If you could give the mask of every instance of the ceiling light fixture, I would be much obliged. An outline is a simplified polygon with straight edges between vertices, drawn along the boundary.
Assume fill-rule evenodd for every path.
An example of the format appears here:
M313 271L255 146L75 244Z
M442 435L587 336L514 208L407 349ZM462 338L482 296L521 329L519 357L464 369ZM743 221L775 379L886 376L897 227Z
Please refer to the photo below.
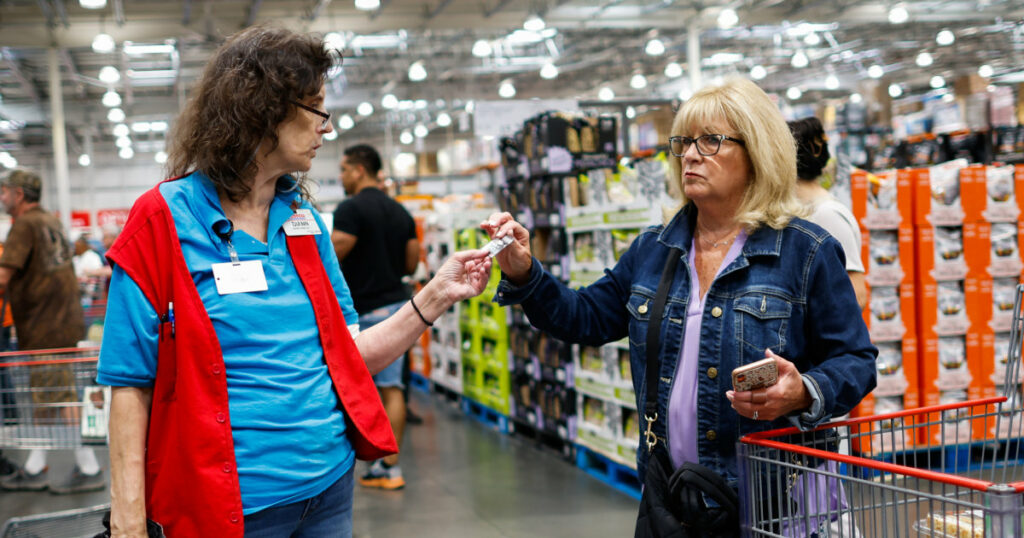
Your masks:
M477 57L481 57L482 58L491 55L493 51L492 47L488 41L483 39L478 39L474 44L472 48L472 54Z
M83 154L79 156L78 161L79 165L83 167L87 167L91 165L91 157L87 154Z
M423 63L422 60L419 60L410 65L408 72L408 76L411 81L417 82L422 81L426 79L428 75Z
M357 113L362 116L369 116L373 114L374 108L371 103L364 101L358 105L357 109Z
M105 8L107 4L106 0L79 0L80 6L86 9L100 9Z
M755 65L750 72L750 77L755 80L762 80L767 76L767 72L765 68L761 65Z
M733 27L740 21L737 12L731 8L724 8L719 14L717 18L717 25L722 29L727 29Z
M636 73L631 77L630 84L631 88L638 90L646 88L648 83L646 77L640 73Z
M399 100L397 98L394 94L389 93L383 96L381 100L381 104L382 108L389 110L397 108L399 104Z
M498 92L500 97L508 99L514 97L516 94L516 89L511 81L506 80L501 83L499 87Z
M123 110L119 108L112 108L108 111L107 118L111 123L119 123L124 121L126 116Z
M420 110L427 108L428 104L426 100L424 99L417 99L414 103L414 105L415 109Z
M799 100L802 96L802 92L799 88L794 86L789 88L786 93L787 98L791 100Z
M549 62L544 64L540 71L540 76L544 79L549 80L557 78L559 74L558 69L553 63Z
M684 101L689 100L692 96L692 92L689 87L684 87L679 91L678 95L679 99Z
M134 158L134 150L130 147L125 147L121 148L118 154L123 159L128 160Z
M993 76L994 70L991 65L987 64L982 64L978 69L978 75L985 78L989 78Z
M923 67L927 67L933 64L934 60L931 54L926 51L921 51L917 56L915 61L918 66Z
M537 15L533 15L526 20L523 25L523 29L532 32L539 32L545 29L546 25L545 21Z
M355 0L354 5L356 9L366 11L370 11L378 9L380 6L380 0Z
M850 95L850 102L854 104L858 104L862 103L863 99L862 95L858 93L854 93Z
M903 4L895 4L890 10L888 14L888 20L893 24L903 24L909 20L909 13L906 6Z
M114 136L119 138L128 136L130 131L127 125L123 124L119 124L114 127L112 132Z
M340 51L345 49L347 43L345 37L341 34L337 32L330 32L325 35L323 41L325 46L330 49Z
M659 39L655 37L648 41L645 47L645 54L652 56L659 56L665 53L665 46L663 42Z
M150 122L150 128L152 132L166 132L168 128L168 122L160 120L162 121L156 121Z
M352 117L348 114L343 114L338 121L338 125L341 129L346 130L352 129L354 127L355 123Z
M683 75L683 70L681 66L678 62L671 62L666 65L664 72L665 76L669 78L677 78Z
M120 106L122 101L120 96L113 90L108 90L103 96L101 101L104 106L111 108Z
M131 147L132 143L131 139L127 137L120 137L115 140L115 145L119 148Z
M120 72L115 67L111 66L104 66L99 72L99 80L105 83L109 84L113 84L119 81L121 78Z
M614 91L610 88L604 85L598 92L598 98L602 101L610 101L614 99L615 95Z
M936 75L930 78L930 85L933 89L937 89L941 88L945 86L945 80L941 75Z
M159 164L165 164L168 158L168 154L164 151L158 151L154 156L154 160Z
M447 127L452 124L452 120L450 115L446 112L442 112L436 117L436 122L439 127Z
M791 60L791 65L795 68L801 68L806 67L809 63L809 59L803 50L798 50L794 55Z
M625 114L627 118L631 119L635 118L636 114L636 109L632 106L628 106L626 110Z
M821 38L817 33L813 31L809 33L804 37L804 43L809 46L818 46L821 42Z
M868 68L868 76L874 79L878 79L884 76L884 68L881 66L876 64Z
M331 131L324 133L323 138L323 139L328 141L332 141L338 138L338 133L337 131L332 129Z
M955 34L951 30L947 29L943 29L937 33L936 38L936 43L941 46L945 46L952 45L955 41Z
M412 133L407 129L402 131L399 137L399 141L403 144L406 145L410 144L414 141L414 137Z
M825 88L831 90L835 90L839 88L840 84L839 79L833 74L831 74L826 77L825 82Z
M146 133L150 132L151 128L149 122L134 122L131 126L131 130L136 133Z
M111 52L116 48L116 44L113 38L109 34L101 33L95 36L91 45L93 51L97 53L107 53Z
M429 134L429 130L424 124L420 123L414 127L413 134L418 138L424 138Z
M893 98L898 98L903 94L903 90L901 86L897 83L893 83L888 87L888 91L889 95Z

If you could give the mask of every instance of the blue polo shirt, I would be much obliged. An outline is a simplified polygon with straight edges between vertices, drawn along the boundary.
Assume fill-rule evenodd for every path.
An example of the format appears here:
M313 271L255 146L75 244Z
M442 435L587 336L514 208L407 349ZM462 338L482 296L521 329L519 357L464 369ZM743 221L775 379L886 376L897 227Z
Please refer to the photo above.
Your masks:
M261 260L269 290L220 296L216 289L211 264L230 261L226 244L213 231L214 227L228 224L212 181L197 172L182 179L161 184L159 188L172 213L186 262L221 345L225 362L231 422L244 514L248 515L265 508L303 500L323 492L352 468L355 453L346 435L346 422L325 362L312 306L288 251L282 225L293 213L290 207L297 193L278 193L271 204L266 245L243 231L235 230L231 238L241 260ZM116 386L153 387L157 366L159 316L135 282L118 266L113 268L97 378L99 383ZM348 325L358 321L330 239L330 231L312 210L322 233L314 237ZM305 201L300 207L312 209Z

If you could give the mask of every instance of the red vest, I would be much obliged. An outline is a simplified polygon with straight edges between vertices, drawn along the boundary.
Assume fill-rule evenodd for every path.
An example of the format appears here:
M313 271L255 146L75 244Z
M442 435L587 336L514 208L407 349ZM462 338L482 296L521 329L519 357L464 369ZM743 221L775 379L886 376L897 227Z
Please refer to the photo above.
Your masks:
M162 319L173 302L175 325L173 335L169 323L161 323L157 370L150 415L145 464L147 517L164 525L169 537L199 536L240 537L244 536L242 507L229 414L225 367L219 341L185 262L171 212L156 186L141 196L133 206L123 231L106 255L133 279ZM288 250L313 306L328 369L348 422L348 436L359 459L372 460L397 452L397 445L371 376L353 341L321 259L314 236L287 237Z

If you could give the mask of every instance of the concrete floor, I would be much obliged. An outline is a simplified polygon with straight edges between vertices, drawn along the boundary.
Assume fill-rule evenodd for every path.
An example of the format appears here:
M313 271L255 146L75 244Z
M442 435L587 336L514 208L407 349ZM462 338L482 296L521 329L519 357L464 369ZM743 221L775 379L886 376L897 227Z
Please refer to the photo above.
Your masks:
M482 425L438 397L414 392L413 407L426 423L409 427L403 444L402 467L408 485L402 491L388 492L363 489L357 485L354 503L354 535L359 538L388 537L578 537L622 537L632 535L638 502L584 473L551 449L542 449L519 437L502 435ZM47 493L0 493L0 523L12 517L97 505L108 502L107 492L58 497ZM71 472L71 453L56 453L50 459L51 476L60 477ZM24 453L6 452L20 462ZM106 467L106 450L97 452ZM360 462L356 474L364 472Z

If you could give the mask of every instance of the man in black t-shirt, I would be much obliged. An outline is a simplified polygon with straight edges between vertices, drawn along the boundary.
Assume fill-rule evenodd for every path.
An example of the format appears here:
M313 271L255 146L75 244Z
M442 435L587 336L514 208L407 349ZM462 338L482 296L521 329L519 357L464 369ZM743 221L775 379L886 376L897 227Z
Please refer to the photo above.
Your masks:
M346 281L350 289L361 329L365 329L390 317L408 301L409 293L402 282L402 277L413 273L419 260L419 247L414 220L402 205L392 199L383 191L380 178L381 160L378 152L368 145L358 145L346 149L342 157L340 178L348 197L335 210L332 240ZM402 377L405 355L374 377L397 441L401 442L406 416ZM397 490L405 485L396 454L372 463L369 470L359 481L363 486Z

